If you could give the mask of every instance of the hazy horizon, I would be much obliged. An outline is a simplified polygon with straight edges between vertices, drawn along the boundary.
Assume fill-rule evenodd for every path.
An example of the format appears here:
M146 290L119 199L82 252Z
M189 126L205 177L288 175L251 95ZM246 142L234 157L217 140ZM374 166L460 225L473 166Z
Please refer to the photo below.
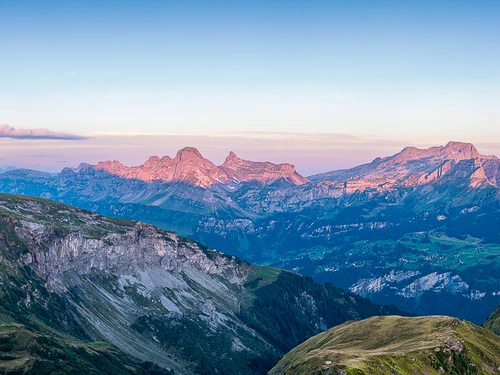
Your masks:
M362 139L344 134L311 134L255 133L249 134L184 135L180 134L160 135L94 135L75 140L57 139L22 139L0 138L0 148L2 152L0 159L0 168L13 167L32 169L54 173L59 172L66 167L75 168L81 163L95 164L100 161L117 160L128 166L142 165L150 156L175 156L177 151L185 147L196 147L204 157L218 165L222 164L231 150L241 158L256 161L269 161L275 163L289 163L294 165L299 173L306 176L328 171L348 168L367 163L378 157L390 156L409 146L424 148L436 146L443 146L450 141L468 142L466 140L452 139L443 142L430 144L421 142L406 143L402 141ZM474 143L479 152L486 155L500 155L496 152L500 147L499 143Z
M383 1L360 3L347 1L247 2L214 1L199 3L150 0L146 3L128 0L99 2L75 1L21 1L0 3L2 37L0 67L0 125L1 138L0 165L29 166L54 171L83 162L117 159L128 165L141 164L149 155L171 155L186 145L197 147L208 158L219 164L231 149L246 159L291 162L304 175L366 163L376 157L390 155L409 145L426 147L456 140L474 143L484 154L500 154L500 51L498 47L500 2L430 1L409 2ZM49 129L49 134L35 130L40 128Z

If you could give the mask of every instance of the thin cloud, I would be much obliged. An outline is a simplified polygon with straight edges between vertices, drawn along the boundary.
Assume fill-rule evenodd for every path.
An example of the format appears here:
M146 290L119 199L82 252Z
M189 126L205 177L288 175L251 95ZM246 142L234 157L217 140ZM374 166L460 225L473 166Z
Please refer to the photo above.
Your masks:
M47 129L40 128L38 129L31 129L15 128L8 125L0 125L0 138L28 139L40 139L63 140L78 140L85 139L85 137L73 134L53 132Z

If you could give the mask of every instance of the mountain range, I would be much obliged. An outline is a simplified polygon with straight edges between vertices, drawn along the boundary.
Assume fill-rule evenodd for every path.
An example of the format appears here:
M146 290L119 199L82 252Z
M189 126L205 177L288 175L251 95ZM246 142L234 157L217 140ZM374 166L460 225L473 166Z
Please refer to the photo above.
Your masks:
M307 180L296 172L294 166L290 164L275 164L268 162L254 162L238 158L235 153L230 152L224 163L219 167L203 157L198 150L192 147L185 147L176 154L175 158L152 156L143 164L136 167L127 167L117 161L109 162L101 162L91 168L102 170L114 175L129 179L137 179L143 181L180 182L205 188L218 184L226 184L230 182L238 183L243 182L254 182L266 185L281 179L295 185L305 184Z
M318 281L327 281L380 303L394 303L404 310L420 314L451 314L481 324L500 301L500 235L497 229L500 224L500 162L498 157L483 155L470 143L450 142L444 146L421 149L407 147L397 154L349 169L302 177L292 165L255 162L241 159L231 152L221 167L204 158L196 149L188 147L179 151L175 157L152 157L142 165L128 168L116 161L91 165L83 164L75 169L66 168L57 175L28 170L15 170L0 174L0 191L48 198L110 216L140 220L174 231L222 251L261 264L288 269L311 276Z

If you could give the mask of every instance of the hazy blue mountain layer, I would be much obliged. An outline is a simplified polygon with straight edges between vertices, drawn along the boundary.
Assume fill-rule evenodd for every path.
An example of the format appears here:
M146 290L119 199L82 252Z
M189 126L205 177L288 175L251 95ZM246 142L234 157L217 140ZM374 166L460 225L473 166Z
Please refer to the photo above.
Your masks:
M394 303L405 310L421 314L441 314L457 316L481 324L500 302L500 191L499 187L500 163L498 158L480 154L472 144L451 142L445 146L426 149L406 148L398 154L347 170L329 172L304 179L291 166L250 162L230 155L223 166L217 167L192 148L182 149L174 159L153 157L139 167L126 167L116 162L105 162L94 166L83 165L76 169L65 169L57 176L26 170L11 171L0 175L0 191L50 198L109 216L138 219L195 239L209 246L253 262L296 271L322 281L327 281L380 303Z

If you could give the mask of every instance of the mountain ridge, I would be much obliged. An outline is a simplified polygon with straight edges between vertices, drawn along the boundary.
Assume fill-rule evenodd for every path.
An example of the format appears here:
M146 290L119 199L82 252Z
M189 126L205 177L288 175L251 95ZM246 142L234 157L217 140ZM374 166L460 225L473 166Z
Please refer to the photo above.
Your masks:
M178 151L175 158L152 156L140 166L126 167L118 161L105 161L89 167L125 178L135 178L146 182L159 181L172 183L183 182L207 189L218 184L230 184L229 189L235 189L234 185L243 182L269 185L280 179L296 186L312 183L324 183L335 184L346 193L369 190L387 190L396 187L412 187L434 183L441 183L443 179L467 179L467 184L472 188L482 188L490 185L498 188L500 181L500 160L497 156L481 154L472 143L452 141L443 146L435 146L421 149L411 146L406 147L394 155L376 159L372 162L347 169L335 170L305 177L299 174L293 165L287 163L279 164L268 162L257 162L241 159L232 150L219 167L203 156L195 147L186 147ZM81 168L73 169L78 172Z
M455 178L470 178L469 184L472 188L490 185L498 187L499 180L500 160L495 156L489 156L480 154L472 143L450 141L444 146L438 146L425 149L419 149L415 147L405 147L402 151L391 156L376 159L370 163L365 164L349 169L327 172L307 177L313 182L341 182L345 184L345 188L353 190L379 189L386 190L398 186L415 186L438 182L448 174L456 173ZM472 163L465 163L472 160ZM487 166L486 170L483 164Z
M184 182L143 181L135 178L124 178L84 165L76 171L68 168L54 176L24 169L0 174L0 191L49 198L114 217L138 219L179 233L226 252L254 262L292 270L335 284L381 303L397 303L400 308L414 313L454 315L481 325L500 300L500 284L498 258L500 251L500 236L498 232L500 205L500 189L485 178L493 179L499 168L497 157L482 157L470 143L452 142L446 145L423 150L408 147L399 153L347 171L339 171L323 180L296 185L281 179L268 184L235 180L203 187ZM199 156L192 150L185 157L198 160ZM229 154L229 162L239 163L237 156ZM160 157L150 159L151 164L161 163ZM439 299L445 299L447 304L436 304Z
M419 373L431 375L446 374L480 374L485 375L500 374L500 341L494 334L471 323L450 317L442 316L433 316L409 318L394 316L368 318L362 321L345 323L311 338L288 353L268 374L273 375L331 374L358 375L412 374Z
M90 167L99 170L103 170L115 175L126 178L134 178L144 181L183 182L206 188L218 183L225 184L233 181L238 183L242 181L247 182L256 182L265 185L273 183L277 180L282 179L294 185L305 184L308 180L297 173L294 166L290 164L276 164L269 162L255 162L238 158L235 153L231 151L222 165L218 167L209 160L203 157L195 147L185 147L177 152L174 158L167 156L162 157L152 156L142 165L134 167L128 167L115 160L102 162Z

